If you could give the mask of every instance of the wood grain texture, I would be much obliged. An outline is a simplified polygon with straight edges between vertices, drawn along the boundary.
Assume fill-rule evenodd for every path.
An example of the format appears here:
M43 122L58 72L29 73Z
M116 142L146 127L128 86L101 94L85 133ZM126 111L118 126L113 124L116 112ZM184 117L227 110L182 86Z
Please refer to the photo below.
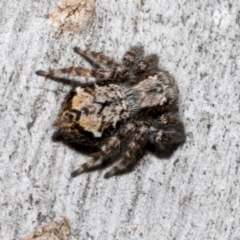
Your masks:
M240 76L240 1L180 1L144 1L113 1L107 0L97 1L95 21L91 27L77 35L60 34L55 31L46 16L59 1L32 1L28 0L16 1L1 0L0 7L0 135L0 206L0 239L13 240L25 236L38 226L59 218L63 215L67 217L71 224L71 239L149 239L153 240L184 239L240 239L240 169L239 132L240 116L239 112ZM71 49L75 46L96 51L102 51L119 61L129 46L142 43L148 53L156 53L160 58L160 66L170 71L176 79L179 86L181 97L180 111L186 128L187 142L168 159L160 159L150 154L145 156L137 165L133 172L125 175L104 180L102 170L88 173L71 180L70 175L71 171L87 160L87 156L82 155L62 144L51 142L52 123L55 119L63 97L71 89L66 85L62 85L35 75L35 71L41 69L68 67L74 65L89 66Z

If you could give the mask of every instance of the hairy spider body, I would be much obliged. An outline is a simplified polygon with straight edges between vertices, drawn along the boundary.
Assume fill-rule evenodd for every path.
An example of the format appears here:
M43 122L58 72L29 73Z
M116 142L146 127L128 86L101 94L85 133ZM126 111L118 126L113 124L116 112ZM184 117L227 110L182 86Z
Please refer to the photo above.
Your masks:
M95 77L96 82L87 84L80 83L66 95L65 99L62 104L58 117L54 124L57 129L54 135L55 138L60 138L69 142L74 142L81 145L97 146L99 150L93 154L90 160L85 163L78 169L72 172L72 177L79 175L95 165L97 161L107 159L118 153L122 158L118 164L104 175L108 178L127 168L127 167L149 143L153 144L162 151L171 144L181 143L185 140L183 125L178 115L178 89L172 76L166 71L161 70L157 68L158 60L157 55L150 55L144 58L142 47L132 47L124 56L122 65L117 63L103 54L90 51L84 51L78 48L74 48L74 51L81 55L94 66L94 69L87 69L79 67L73 67L62 69L47 71L36 71L38 75L49 77L54 77L64 74L68 74L89 77Z

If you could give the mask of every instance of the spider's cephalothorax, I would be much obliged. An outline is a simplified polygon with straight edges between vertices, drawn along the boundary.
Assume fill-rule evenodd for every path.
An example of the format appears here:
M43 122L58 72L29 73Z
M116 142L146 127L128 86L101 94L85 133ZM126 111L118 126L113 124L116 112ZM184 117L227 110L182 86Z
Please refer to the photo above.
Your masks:
M94 66L94 69L88 69L80 67L73 67L48 71L36 71L38 75L49 77L56 77L63 74L68 74L86 77L93 77L96 79L95 83L88 84L79 82L78 86L71 90L66 96L54 125L57 129L54 136L65 141L76 143L80 145L93 146L97 147L98 151L93 154L90 160L80 166L81 167L72 173L73 177L77 176L95 165L97 161L102 161L111 157L118 153L122 159L118 164L105 174L106 178L110 177L125 169L142 151L149 143L154 145L159 149L163 150L170 145L183 142L185 138L184 134L183 125L178 115L178 89L172 76L166 71L161 70L157 68L158 63L158 59L156 55L150 55L143 58L143 51L142 47L133 47L123 56L123 64L119 64L101 53L89 51L85 51L75 47L74 51L81 55Z

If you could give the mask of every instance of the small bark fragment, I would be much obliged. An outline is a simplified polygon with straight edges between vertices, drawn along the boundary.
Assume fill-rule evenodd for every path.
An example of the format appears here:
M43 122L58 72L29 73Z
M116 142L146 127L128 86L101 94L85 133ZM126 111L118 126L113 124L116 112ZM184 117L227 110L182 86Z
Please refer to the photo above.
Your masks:
M78 33L82 30L92 22L95 14L95 0L62 0L53 10L49 15L50 20L51 18L52 24L55 28L56 27L65 32L66 31L74 33Z
M20 240L67 240L69 239L70 229L70 225L69 221L65 216L62 221L56 222L51 222L41 227L36 228L36 230L26 237L25 237Z

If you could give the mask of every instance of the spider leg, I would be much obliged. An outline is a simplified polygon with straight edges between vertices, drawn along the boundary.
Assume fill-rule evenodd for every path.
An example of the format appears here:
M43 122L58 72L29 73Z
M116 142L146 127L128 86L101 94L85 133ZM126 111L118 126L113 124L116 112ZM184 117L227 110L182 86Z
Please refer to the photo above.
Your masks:
M108 81L116 81L114 80L118 79L118 75L119 75L117 71L101 69L88 69L80 67L68 67L70 68L56 69L57 70L44 71L42 70L36 71L36 74L41 76L48 77L56 77L63 74L67 74L75 76L80 76L90 78L88 77L93 77L97 79L96 81L99 82L110 80Z
M149 137L149 141L155 144L160 144L160 145L169 143L171 144L184 142L185 138L183 122L179 119L177 113L171 113L173 112L170 113L161 115L157 120L157 124L155 125L158 127L151 127Z
M88 61L92 62L92 64L96 64L99 66L101 66L97 64L100 64L108 68L112 69L123 68L123 66L122 66L116 62L114 60L99 52L96 52L88 50L83 50L77 47L74 47L73 50L84 58Z
M133 161L134 161L137 154L137 152L141 150L141 146L144 141L145 140L149 129L149 125L142 123L138 128L137 134L136 138L131 141L126 152L122 161L121 161L103 176L106 178L109 178L115 175L123 170Z
M143 73L149 70L156 69L158 64L158 59L157 55L153 54L146 57L146 58L137 62L136 65L133 70L134 75L138 75Z
M184 134L184 126L182 121L180 120L178 115L177 112L171 112L169 113L163 114L157 119L157 123L161 128L166 129L174 129L174 130L183 134Z
M98 160L105 159L111 155L116 148L120 146L121 142L121 140L128 137L136 128L136 124L133 122L129 122L129 123L125 125L120 129L120 133L109 138L109 140L101 147L100 151L94 154L91 159L90 159L85 163L81 165L81 167L76 170L72 172L71 176L74 177L84 172L93 166Z
M180 143L184 142L185 138L184 134L180 133L181 132L172 131L158 130L154 130L156 131L152 131L153 136L152 137L153 142L157 143L158 144L175 143Z
M133 66L136 62L140 60L140 59L143 55L144 51L143 52L143 47L137 46L133 46L130 50L126 52L124 56L122 61L123 61L124 66L129 67L129 68Z
M81 56L90 64L95 68L101 68L101 64L96 61L95 60L90 57L92 56L87 56L89 55L84 52L88 52L80 49L81 48L75 47L73 48L74 52L75 52Z
M120 64L119 64L112 59L103 54L98 52L94 52L89 50L81 50L80 48L74 47L74 51L83 57L91 64L95 67L99 68L102 65L107 68L112 69L113 74L115 79L119 78L121 79L125 79L127 76L128 78L128 71L125 67Z
M97 75L97 71L93 69L89 69L78 67L68 67L70 68L65 68L52 70L46 71L40 70L36 71L36 74L42 76L48 77L55 76L53 77L58 76L64 74L68 74L77 76L90 77L96 77Z

